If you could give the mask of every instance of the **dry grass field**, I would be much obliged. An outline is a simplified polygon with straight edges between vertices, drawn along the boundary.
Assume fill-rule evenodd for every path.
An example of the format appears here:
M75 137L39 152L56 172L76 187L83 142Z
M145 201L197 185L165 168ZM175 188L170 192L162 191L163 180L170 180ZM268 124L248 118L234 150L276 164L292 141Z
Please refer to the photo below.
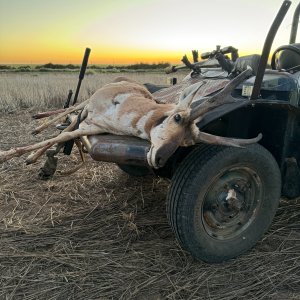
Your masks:
M75 93L78 80L78 74L74 73L10 73L0 73L0 111L9 112L17 111L23 109L35 110L56 107L61 108L66 99L70 88ZM100 87L111 81L118 76L125 76L142 83L150 82L154 84L167 84L167 75L160 73L142 73L96 73L92 75L86 75L82 83L79 99L86 99ZM182 79L185 73L177 73L178 80Z
M79 162L76 152L68 157L60 155L58 171L51 181L42 181L36 176L44 160L26 167L23 156L0 165L0 299L194 299L300 299L300 198L290 200L282 199L277 214L269 231L259 243L245 255L221 264L210 264L194 261L178 244L168 224L165 212L165 202L169 181L152 177L138 178L130 177L113 164L93 162L90 158L84 167L72 176L64 177L60 172ZM31 118L31 113L50 107L61 107L69 88L76 88L76 74L11 74L0 74L0 149L4 150L17 145L24 145L56 133L53 128L35 138L29 134L36 124ZM120 74L98 74L85 77L80 99L85 99L98 87ZM164 83L166 75L161 74L125 74L141 82Z

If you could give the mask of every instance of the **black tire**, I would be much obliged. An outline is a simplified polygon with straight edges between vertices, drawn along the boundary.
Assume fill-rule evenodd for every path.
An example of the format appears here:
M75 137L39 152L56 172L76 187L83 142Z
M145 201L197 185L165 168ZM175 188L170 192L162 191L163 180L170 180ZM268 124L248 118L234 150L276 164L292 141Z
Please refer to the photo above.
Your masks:
M130 165L124 164L117 164L120 169L126 173L131 176L138 177L142 177L150 174L151 173L149 169L147 167L139 166Z
M173 176L167 199L167 211L169 222L182 246L196 259L208 262L221 262L237 256L245 252L254 246L271 224L279 203L281 187L281 175L277 163L271 154L264 148L257 143L243 148L239 148L204 145L200 145L191 152L182 162Z

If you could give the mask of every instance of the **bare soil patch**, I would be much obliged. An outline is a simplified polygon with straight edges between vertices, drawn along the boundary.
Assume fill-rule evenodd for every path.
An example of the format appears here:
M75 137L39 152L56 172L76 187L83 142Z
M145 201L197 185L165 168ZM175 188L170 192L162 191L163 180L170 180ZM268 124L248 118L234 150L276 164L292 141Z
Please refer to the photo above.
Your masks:
M0 165L0 299L300 299L300 198L290 200L282 199L276 216L271 228L255 248L242 256L221 264L207 264L193 260L178 244L168 224L165 212L165 201L169 182L159 178L147 177L139 179L129 176L121 171L114 164L100 163L89 160L86 166L72 176L63 177L58 173L50 181L42 181L37 178L37 174L44 161L28 166L24 165L24 158L20 157ZM31 121L29 112L22 111L17 113L8 114L0 113L0 140L1 150L8 149L15 145L27 144L55 133L55 129L38 137L31 137L30 132L36 123ZM59 172L79 162L76 153L68 157L61 155L59 159Z

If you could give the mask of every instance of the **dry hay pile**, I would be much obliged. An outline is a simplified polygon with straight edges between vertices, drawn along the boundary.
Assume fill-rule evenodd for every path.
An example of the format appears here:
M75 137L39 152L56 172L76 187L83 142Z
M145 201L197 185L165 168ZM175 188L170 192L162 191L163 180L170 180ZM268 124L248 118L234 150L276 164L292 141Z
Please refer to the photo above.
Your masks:
M85 167L71 177L61 177L58 173L51 181L41 181L36 178L40 164L24 166L24 158L17 158L0 166L0 218L1 222L0 255L0 299L300 299L300 199L282 200L273 224L267 235L247 254L225 263L211 265L195 261L178 245L168 224L165 213L165 201L168 185L168 181L150 177L139 179L130 177L121 171L114 165L89 161ZM22 113L14 115L0 115L1 149L8 148L14 144L25 144L34 138L27 136L31 128L19 125L30 122L29 114ZM68 157L60 157L60 169L67 168L78 159L72 155Z

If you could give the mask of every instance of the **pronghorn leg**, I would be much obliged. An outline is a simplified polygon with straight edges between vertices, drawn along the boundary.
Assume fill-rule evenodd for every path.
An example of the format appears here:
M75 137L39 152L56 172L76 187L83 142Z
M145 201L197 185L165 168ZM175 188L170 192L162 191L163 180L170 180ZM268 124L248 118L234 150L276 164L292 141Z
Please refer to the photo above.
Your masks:
M36 152L32 153L27 157L25 162L26 162L27 165L35 163L38 159L40 157L51 147L53 146L53 144L49 144L42 148L37 150Z
M31 117L34 119L40 119L49 117L53 115L56 115L65 111L68 108L63 108L61 109L60 109L52 111L41 112L36 114Z
M35 129L35 130L31 133L35 135L39 133L50 125L61 119L63 117L71 113L82 109L87 105L90 100L90 99L87 100L74 107L71 107L67 109L62 113L52 119L47 121Z
M51 145L47 145L44 147L29 155L26 160L26 164L31 164L36 162L40 156L42 156L49 148L53 146L53 144ZM77 121L77 118L74 118L69 126L62 131L63 132L69 132L73 130L76 125ZM63 145L58 144L56 149L52 155L53 156L59 152Z
M94 125L89 125L83 124L86 125L74 131L70 132L63 132L59 135L56 137L28 146L13 148L9 150L0 152L0 163L8 160L14 157L17 157L29 152L43 148L50 145L50 147L55 144L58 143L62 143L79 137L82 136L94 135L102 133L102 130L98 127Z

